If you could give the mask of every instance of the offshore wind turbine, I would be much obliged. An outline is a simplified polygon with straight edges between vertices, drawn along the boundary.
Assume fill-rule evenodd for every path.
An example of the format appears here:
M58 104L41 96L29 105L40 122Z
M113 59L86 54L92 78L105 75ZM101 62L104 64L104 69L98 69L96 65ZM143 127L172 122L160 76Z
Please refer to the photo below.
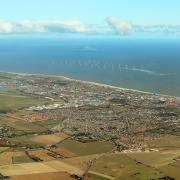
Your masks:
M127 63L125 66L126 71L127 70L129 69Z
M121 73L122 69L121 64L119 64L118 67L118 68Z
M112 71L114 71L114 65L112 63L111 66Z
M106 63L103 64L103 69L106 70Z

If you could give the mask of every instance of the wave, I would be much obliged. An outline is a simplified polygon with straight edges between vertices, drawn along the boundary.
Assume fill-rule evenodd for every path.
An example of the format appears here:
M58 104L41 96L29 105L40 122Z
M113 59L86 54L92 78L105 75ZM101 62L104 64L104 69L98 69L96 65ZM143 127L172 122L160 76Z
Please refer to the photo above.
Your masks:
M132 67L134 68L126 68L126 70L136 71L144 73L151 75L160 76L164 76L169 75L171 74L168 74L157 72L150 70L146 69L136 68Z

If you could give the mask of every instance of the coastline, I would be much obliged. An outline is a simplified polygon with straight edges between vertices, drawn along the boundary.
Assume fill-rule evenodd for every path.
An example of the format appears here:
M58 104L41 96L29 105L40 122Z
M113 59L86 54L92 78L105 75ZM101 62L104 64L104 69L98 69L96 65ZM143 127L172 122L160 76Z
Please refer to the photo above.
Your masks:
M86 84L92 85L99 86L107 88L109 88L117 90L129 91L133 92L146 94L149 95L156 95L169 98L175 98L180 99L180 97L171 95L155 93L151 92L145 91L134 89L125 88L111 85L101 83L90 81L75 79L71 78L61 75L44 74L25 73L12 72L6 71L0 71L0 73L5 73L17 75L28 76L37 76L48 77L52 77L61 78L65 80L74 81Z
M119 90L121 90L134 92L150 95L154 95L170 98L175 98L180 99L180 97L176 96L169 95L156 93L144 91L134 89L130 89L116 86L114 86L106 84L94 82L81 80L76 80L72 79L72 80L83 83L88 84L99 86L103 87L108 88Z

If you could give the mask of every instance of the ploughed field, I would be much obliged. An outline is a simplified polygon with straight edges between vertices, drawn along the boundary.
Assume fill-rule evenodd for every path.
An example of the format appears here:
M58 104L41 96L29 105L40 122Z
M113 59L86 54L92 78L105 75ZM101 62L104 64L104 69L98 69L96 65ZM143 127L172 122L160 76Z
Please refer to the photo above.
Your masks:
M0 73L0 89L4 89L0 93L0 179L7 179L18 180L22 179L33 180L65 180L78 179L93 180L116 179L122 180L126 179L130 180L171 179L180 179L180 99L175 97L170 97L161 95L116 88L102 85L68 79L63 77L35 75Z

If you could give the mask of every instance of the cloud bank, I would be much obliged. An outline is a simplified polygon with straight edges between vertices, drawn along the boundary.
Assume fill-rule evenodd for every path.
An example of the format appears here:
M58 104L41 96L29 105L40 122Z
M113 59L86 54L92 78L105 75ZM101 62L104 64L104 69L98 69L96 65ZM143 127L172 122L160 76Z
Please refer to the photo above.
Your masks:
M75 34L102 35L110 35L125 36L148 35L166 35L164 36L171 35L180 35L180 25L154 24L156 25L142 25L130 23L129 21L123 20L119 18L111 16L110 16L105 19L105 23L104 25L92 24L86 24L78 20L24 20L16 22L15 22L0 20L0 35L5 34L17 34L40 33L60 33L58 34L67 33Z
M87 26L81 22L79 21L73 20L69 21L57 20L41 20L37 21L33 20L22 20L24 21L14 22L4 21L0 21L0 33L3 34L25 33L46 33L50 32L63 33L85 33L89 32L89 30Z
M176 34L180 33L180 25L170 25L161 24L157 25L134 25L134 31L140 33L155 34L159 34L157 33L166 35L171 34Z
M153 34L169 35L173 35L180 34L180 25L171 25L163 24L147 25L143 25L133 24L127 21L123 20L120 19L116 17L111 16L105 19L107 23L113 30L117 35L125 36L129 35L142 34L155 35Z

